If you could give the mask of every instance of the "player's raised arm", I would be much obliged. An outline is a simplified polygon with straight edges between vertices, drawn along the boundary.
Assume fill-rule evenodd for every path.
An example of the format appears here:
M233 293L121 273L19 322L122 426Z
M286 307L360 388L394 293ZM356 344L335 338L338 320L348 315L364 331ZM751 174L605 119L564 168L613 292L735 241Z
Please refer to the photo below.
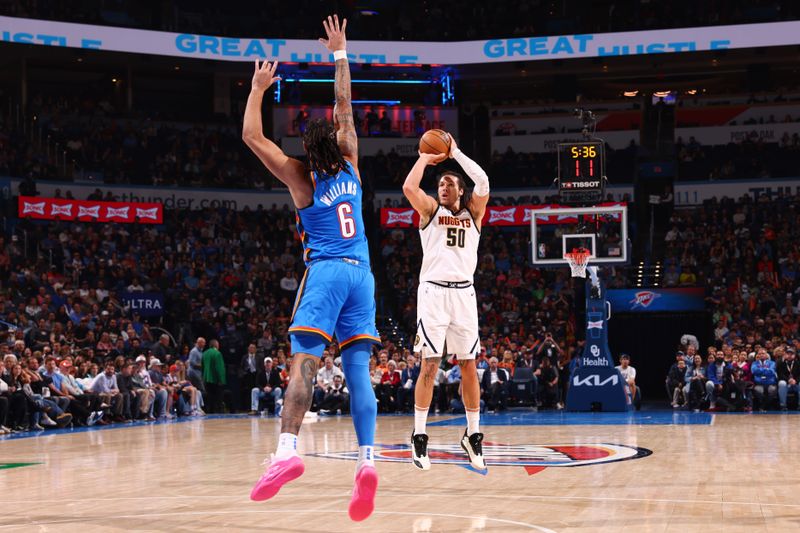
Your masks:
M450 157L456 160L463 169L467 175L474 183L473 193L470 200L469 205L465 206L469 209L475 219L479 224L483 217L490 197L489 195L490 191L488 175L480 166L462 152L458 147L454 139L451 142Z
M334 118L334 126L337 131L337 141L343 156L357 168L358 150L357 135L354 120L351 101L351 79L346 50L346 39L345 32L347 20L343 19L341 26L337 15L333 15L322 21L328 39L318 39L329 51L333 52L335 63L335 80L334 89L335 95Z
M424 226L437 209L438 203L434 198L426 194L420 187L424 172L426 166L439 164L447 158L446 154L430 154L419 152L419 158L410 171L405 180L403 186L403 193L409 201L412 206L420 215L420 226Z
M275 76L278 65L277 61L270 64L265 61L261 64L256 59L254 73L244 115L242 138L247 145L259 158L266 167L282 182L288 187L296 205L301 207L308 203L306 196L312 194L311 186L305 174L305 166L299 161L286 155L275 143L264 136L262 121L262 108L263 96L266 91L279 77Z

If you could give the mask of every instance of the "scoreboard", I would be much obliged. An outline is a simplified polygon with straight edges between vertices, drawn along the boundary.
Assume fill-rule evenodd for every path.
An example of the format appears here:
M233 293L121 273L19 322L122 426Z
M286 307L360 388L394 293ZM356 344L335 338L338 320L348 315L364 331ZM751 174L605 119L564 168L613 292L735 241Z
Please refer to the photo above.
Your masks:
M605 183L605 162L604 143L597 141L579 142L559 143L558 148L558 183L560 199L567 203L595 203L602 200Z

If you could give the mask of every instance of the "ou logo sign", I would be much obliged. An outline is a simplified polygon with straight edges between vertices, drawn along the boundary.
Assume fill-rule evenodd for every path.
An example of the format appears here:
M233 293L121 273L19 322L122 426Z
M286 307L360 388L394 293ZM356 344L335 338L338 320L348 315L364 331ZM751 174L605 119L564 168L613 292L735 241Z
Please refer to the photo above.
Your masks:
M599 357L600 355L600 350L598 346L596 345L591 345L590 350L591 354L595 357Z
M613 387L618 384L618 375L611 375L601 382L600 376L596 374L590 375L582 379L578 376L575 376L573 380L573 386L600 387L604 386L610 383Z

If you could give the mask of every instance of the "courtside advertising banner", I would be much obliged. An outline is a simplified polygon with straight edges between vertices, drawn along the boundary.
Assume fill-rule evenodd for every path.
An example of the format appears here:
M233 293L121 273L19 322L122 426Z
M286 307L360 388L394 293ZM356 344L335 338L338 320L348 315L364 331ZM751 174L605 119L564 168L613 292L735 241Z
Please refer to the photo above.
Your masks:
M701 311L705 310L705 293L703 288L670 288L666 289L608 289L606 296L611 305L613 312L621 313L630 312L674 312Z
M159 317L163 315L164 311L164 298L162 293L156 292L140 292L125 292L121 293L121 298L123 305L127 308L130 315L137 313L143 317Z
M449 65L668 53L776 46L800 45L800 21L755 24L685 28L649 31L529 37L453 42L388 41L348 41L348 56L351 62L379 64L414 64ZM334 58L315 40L296 40L265 36L247 37L224 37L185 33L176 33L50 21L0 16L0 40L14 43L102 50L190 58L232 61L277 60L284 62L332 63Z
M518 206L490 206L486 208L486 212L482 220L482 226L528 226L531 222L532 213L540 209L563 207L556 205L522 205ZM382 228L410 228L419 226L419 216L413 208L382 208L380 217ZM557 224L574 224L578 223L577 215L562 215L539 215L538 224L550 225ZM617 203L609 202L597 205L604 207L623 207L625 203ZM620 214L615 214L608 215L619 221Z
M93 222L108 222L150 224L163 224L163 205L156 203L110 202L96 201L85 201L68 199L20 196L18 202L18 217L42 220L51 220Z

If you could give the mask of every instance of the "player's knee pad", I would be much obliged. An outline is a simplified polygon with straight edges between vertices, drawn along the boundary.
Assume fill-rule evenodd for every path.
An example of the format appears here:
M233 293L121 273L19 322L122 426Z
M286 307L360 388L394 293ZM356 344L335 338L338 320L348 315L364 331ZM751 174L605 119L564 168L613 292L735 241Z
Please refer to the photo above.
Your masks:
M292 354L301 353L305 353L320 358L327 345L325 341L316 335L308 334L298 334L292 333L290 336L291 348Z

